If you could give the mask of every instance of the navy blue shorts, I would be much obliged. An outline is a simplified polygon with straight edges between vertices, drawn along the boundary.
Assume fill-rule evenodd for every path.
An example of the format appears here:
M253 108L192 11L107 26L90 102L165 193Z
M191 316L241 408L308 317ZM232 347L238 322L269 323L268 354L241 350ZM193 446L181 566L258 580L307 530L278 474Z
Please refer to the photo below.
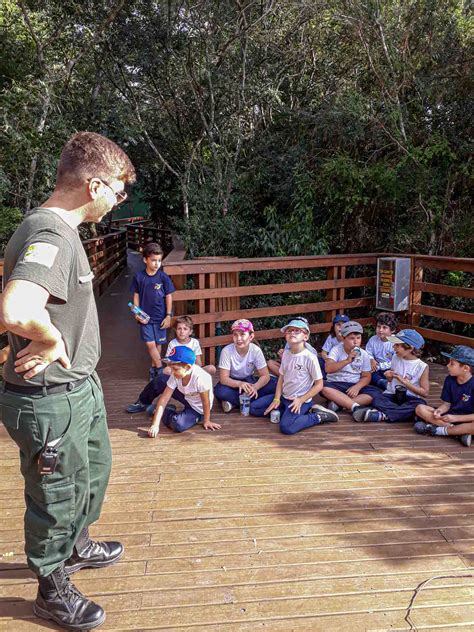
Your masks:
M146 342L154 342L158 344L166 343L166 329L160 329L159 325L149 323L145 325L141 325L141 339Z
M356 383L345 382L339 381L340 382L335 381L331 381L325 380L323 384L324 384L324 387L332 388L345 394L346 394L347 390L348 390L353 387ZM364 393L364 389L365 388L361 389L360 393Z

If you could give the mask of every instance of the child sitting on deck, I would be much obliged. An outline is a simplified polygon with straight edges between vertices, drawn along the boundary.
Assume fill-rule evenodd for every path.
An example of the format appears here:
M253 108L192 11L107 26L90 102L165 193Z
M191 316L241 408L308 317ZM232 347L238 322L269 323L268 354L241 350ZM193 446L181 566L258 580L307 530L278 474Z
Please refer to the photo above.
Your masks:
M154 409L152 403L165 389L168 379L172 372L170 366L159 370L157 374L145 387L140 394L138 400L126 408L126 412L133 414L141 412L149 407L149 414L153 415ZM196 358L195 365L202 367L202 350L198 339L191 337L193 332L193 320L188 316L180 316L176 318L175 325L176 337L169 342L167 349L166 356L169 357L176 346L184 346L190 348L195 354ZM212 376L216 373L216 368L212 365L206 365L203 369Z
M342 314L337 314L333 319L331 328L329 334L326 339L322 347L321 356L325 362L331 349L342 342L343 342L343 337L341 334L341 330L344 324L345 323L350 321L349 316Z
M317 356L306 348L305 344L309 337L309 325L305 319L298 318L292 320L281 330L284 334L289 348L284 350L282 357L278 382L274 396L262 397L251 413L256 416L265 416L277 409L281 412L280 431L285 434L294 434L302 430L322 423L339 421L337 415L321 406L312 404L312 398L321 390L323 383L321 371Z
M355 421L379 422L384 421L388 422L407 421L413 417L417 406L426 403L423 398L429 394L429 366L420 359L421 351L424 345L424 339L416 330L408 329L400 331L396 336L389 336L388 340L394 344L395 354L392 359L391 368L384 374L388 381L387 389L383 393L379 388L372 386L365 389L359 400L362 406L354 409L352 415Z
M148 433L150 437L158 436L161 419L170 428L177 432L183 432L201 421L206 430L217 430L221 428L219 424L212 422L210 418L210 412L213 403L212 380L211 376L195 363L196 357L194 353L189 347L181 346L175 346L170 355L162 360L170 365L171 373L166 386L158 401ZM184 410L177 413L175 405L167 405L172 397L184 405Z
M253 415L253 409L261 397L274 393L276 386L275 379L271 380L266 361L261 348L254 343L254 328L252 322L246 319L239 319L232 324L231 329L233 337L233 342L222 349L219 360L219 374L220 380L216 385L214 391L216 398L221 401L222 408L225 413L229 413L233 408L239 408L239 395L246 392L252 399L250 406L250 414ZM254 376L254 372L258 374L258 378Z
M389 370L394 352L393 344L388 340L388 336L395 334L398 324L398 319L394 314L387 312L380 312L376 318L376 334L369 339L366 346L366 350L370 357L372 374L371 380L371 384L385 390L388 385L388 381L384 375L385 371Z
M445 379L441 395L441 404L436 408L422 404L418 405L415 412L418 419L414 427L416 433L443 436L458 436L464 446L470 447L474 430L474 379L473 375L474 359L474 349L463 345L454 347L451 353L441 353L450 359L447 367L449 375Z
M370 382L371 376L370 356L361 347L363 328L357 321L348 321L341 327L342 342L333 347L326 358L326 371L327 375L322 394L330 402L327 407L335 412L341 408L352 410L360 404L362 395Z
M279 377L280 373L281 359L285 350L290 350L290 346L287 342L284 347L280 348L278 351L278 360L268 360L267 365L270 372L273 376ZM324 378L324 360L318 354L317 350L307 341L305 343L305 348L315 355L318 358L323 376ZM293 319L298 320L305 322L309 332L309 324L307 319L302 316L297 316Z

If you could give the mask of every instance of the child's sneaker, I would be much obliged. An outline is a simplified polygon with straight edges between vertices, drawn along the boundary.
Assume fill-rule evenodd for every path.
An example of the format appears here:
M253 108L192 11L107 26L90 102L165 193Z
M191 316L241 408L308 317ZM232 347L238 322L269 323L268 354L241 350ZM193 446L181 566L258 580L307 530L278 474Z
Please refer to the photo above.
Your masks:
M429 433L428 428L428 424L422 421L417 421L414 425L414 429L416 433L424 435Z
M462 444L467 447L470 447L472 442L472 435L470 434L463 434L465 435L461 435L460 439Z
M127 405L126 412L127 412L131 414L142 412L146 410L147 406L144 404L139 400L136 401L136 402L128 406Z
M320 423L329 423L338 422L339 418L337 414L333 411L328 409L321 405L315 404L310 408L310 413L316 413L320 419Z
M387 418L385 414L380 411L376 409L371 409L369 408L366 412L364 416L364 421L371 422L381 422L387 420Z
M222 409L224 413L230 413L233 408L233 407L232 403L226 400L222 400L221 403Z
M329 401L326 408L333 412L337 412L341 410L341 408L336 402L330 401Z
M355 422L362 422L366 421L365 416L368 410L370 410L370 407L365 406L359 406L355 408L354 408L352 412L352 416Z
M156 409L156 404L155 403L149 404L146 409L146 412L149 417L153 417L154 413Z

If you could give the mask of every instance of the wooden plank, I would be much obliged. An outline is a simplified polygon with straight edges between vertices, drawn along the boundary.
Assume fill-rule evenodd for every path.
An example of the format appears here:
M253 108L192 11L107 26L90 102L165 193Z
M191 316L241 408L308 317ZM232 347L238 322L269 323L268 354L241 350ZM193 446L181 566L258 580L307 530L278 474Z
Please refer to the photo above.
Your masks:
M440 284L421 282L414 282L414 290L433 294L437 294L445 296L462 297L474 300L474 288L462 287Z
M464 336L453 334L446 332L425 328L420 327L416 327L417 331L423 336L428 339L435 340L441 342L454 345L465 345L469 346L474 347L474 339Z
M470 324L474 324L474 313L465 312L457 310L448 309L423 305L416 305L412 307L412 311L416 314L424 315L446 320Z
M455 271L474 272L474 259L472 258L433 257L429 256L411 255L414 261L414 265L424 267L428 269L433 269Z
M191 290L177 291L175 294L175 300L192 300L208 298L234 297L306 292L327 289L343 288L354 287L374 287L376 277L355 277L357 278L330 279L318 281L247 286L223 286L213 290ZM333 300L344 300L337 297Z

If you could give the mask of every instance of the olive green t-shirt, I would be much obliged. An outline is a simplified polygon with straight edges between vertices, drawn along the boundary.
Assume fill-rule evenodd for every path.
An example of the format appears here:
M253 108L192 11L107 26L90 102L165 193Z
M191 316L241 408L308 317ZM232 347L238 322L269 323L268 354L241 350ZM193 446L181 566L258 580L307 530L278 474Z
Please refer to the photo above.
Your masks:
M42 286L50 295L46 308L55 327L61 332L72 367L66 370L57 360L33 378L25 381L21 375L14 372L14 361L19 350L25 347L31 341L9 333L8 337L11 351L3 371L3 381L18 385L51 385L76 381L88 376L95 368L100 356L100 337L96 305L92 285L93 275L77 229L72 228L52 210L37 208L27 213L23 221L11 238L5 250L3 283L5 288L8 281L23 280ZM28 303L23 307L28 313Z

